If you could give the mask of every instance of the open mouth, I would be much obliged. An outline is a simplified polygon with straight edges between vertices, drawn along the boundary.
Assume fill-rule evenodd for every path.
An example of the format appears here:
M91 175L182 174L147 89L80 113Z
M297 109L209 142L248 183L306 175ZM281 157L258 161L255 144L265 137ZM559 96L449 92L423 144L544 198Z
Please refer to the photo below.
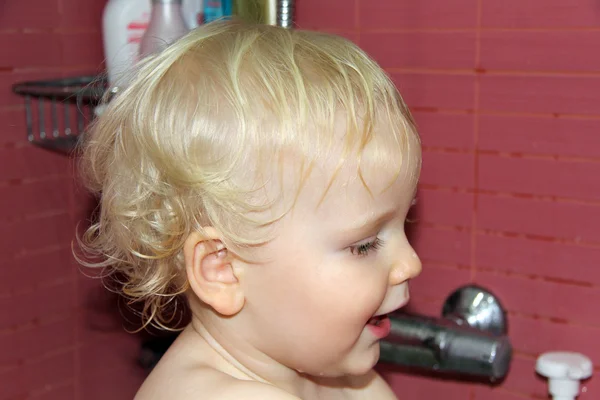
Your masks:
M386 314L382 314L384 315L381 315L370 318L366 325L370 325L379 326L383 323L384 320L388 318L388 315Z
M366 326L373 335L378 339L382 339L389 335L391 328L391 322L387 313L382 315L376 316L369 319Z

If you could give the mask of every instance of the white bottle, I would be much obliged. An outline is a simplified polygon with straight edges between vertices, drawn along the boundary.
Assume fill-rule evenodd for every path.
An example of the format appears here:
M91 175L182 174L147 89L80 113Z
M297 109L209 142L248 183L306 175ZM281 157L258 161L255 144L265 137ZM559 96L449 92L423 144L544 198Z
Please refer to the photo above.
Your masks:
M125 73L137 62L138 58L140 41L148 25L150 18L151 5L150 0L110 0L104 8L103 17L103 35L104 49L109 83L112 87L125 84L123 78Z
M152 0L152 8L150 22L147 29L142 38L140 46L140 58L161 50L188 32L187 26L183 17L181 8L182 0Z
M203 0L182 0L182 12L186 25L190 29L194 29L203 23Z

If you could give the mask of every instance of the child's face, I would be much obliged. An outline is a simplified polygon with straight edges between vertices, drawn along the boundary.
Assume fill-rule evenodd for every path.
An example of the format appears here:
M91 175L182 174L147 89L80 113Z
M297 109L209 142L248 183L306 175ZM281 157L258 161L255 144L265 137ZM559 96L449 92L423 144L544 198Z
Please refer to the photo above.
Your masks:
M276 238L260 250L260 255L269 261L248 268L243 280L246 302L243 313L245 319L251 326L247 336L254 346L280 364L311 375L339 376L345 374L362 374L374 366L379 356L378 338L366 323L371 317L396 310L409 300L408 281L421 271L420 261L407 240L404 229L405 219L413 200L416 184L414 176L416 162L409 165L405 153L401 173L390 187L397 167L375 165L367 148L363 156L363 172L373 196L369 194L358 177L355 163L347 163L335 180L323 202L319 205L338 160L333 157L313 171L292 210L276 227ZM420 148L412 138L410 160L420 158Z

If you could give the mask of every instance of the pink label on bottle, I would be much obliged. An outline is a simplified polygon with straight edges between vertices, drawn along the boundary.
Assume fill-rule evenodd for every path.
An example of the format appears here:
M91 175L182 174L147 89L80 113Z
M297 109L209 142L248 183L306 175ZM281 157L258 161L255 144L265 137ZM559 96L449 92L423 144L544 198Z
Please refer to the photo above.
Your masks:
M144 20L133 21L128 24L127 29L127 43L140 43L141 40L145 32L149 25L149 20L144 19Z
M140 21L132 21L132 22L128 24L127 29L130 30L143 30L147 29L148 25L148 22Z

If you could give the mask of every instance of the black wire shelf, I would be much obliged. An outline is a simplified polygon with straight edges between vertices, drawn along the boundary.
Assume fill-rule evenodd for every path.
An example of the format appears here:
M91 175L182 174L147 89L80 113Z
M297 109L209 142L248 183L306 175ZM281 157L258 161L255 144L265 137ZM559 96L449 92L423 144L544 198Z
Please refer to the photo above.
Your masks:
M108 86L104 77L91 75L48 80L19 82L13 85L12 89L14 93L23 96L25 107L26 133L28 141L34 145L53 151L66 154L70 154L75 148L81 136L89 124L95 117L97 108Z

